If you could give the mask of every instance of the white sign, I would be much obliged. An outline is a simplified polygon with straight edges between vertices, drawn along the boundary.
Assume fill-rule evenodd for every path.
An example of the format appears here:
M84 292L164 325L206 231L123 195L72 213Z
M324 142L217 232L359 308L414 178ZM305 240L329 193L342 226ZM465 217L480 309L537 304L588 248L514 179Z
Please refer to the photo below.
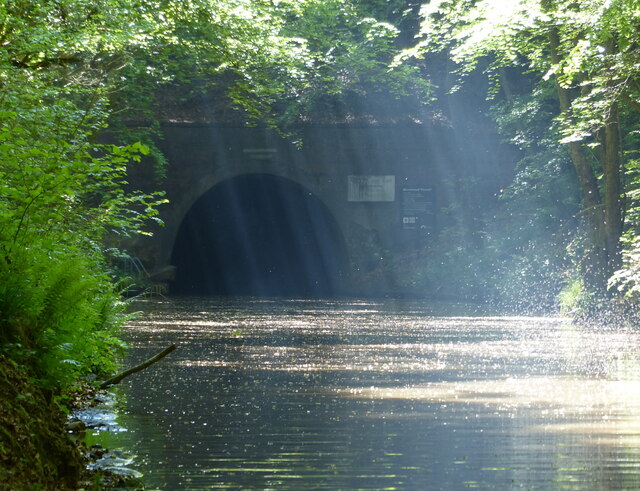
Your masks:
M395 201L395 175L348 175L348 202L391 202Z

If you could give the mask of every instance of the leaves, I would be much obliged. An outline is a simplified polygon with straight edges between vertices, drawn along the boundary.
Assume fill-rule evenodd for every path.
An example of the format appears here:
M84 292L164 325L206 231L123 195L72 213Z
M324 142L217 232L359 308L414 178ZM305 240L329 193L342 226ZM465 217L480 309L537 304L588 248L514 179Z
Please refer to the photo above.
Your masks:
M112 64L127 44L138 39L130 33L122 35L126 12L117 8L124 2L93 2L83 1L32 2L26 0L3 5L0 11L0 36L4 48L0 55L0 237L0 343L9 345L19 343L29 351L29 361L49 386L58 387L71 383L76 376L84 375L98 367L109 369L113 362L113 350L119 343L114 334L124 318L118 294L107 275L101 246L106 236L116 231L124 235L140 232L149 219L157 219L157 207L164 201L161 196L125 192L127 166L149 153L149 147L140 143L117 146L96 143L98 133L104 130L109 116Z
M411 65L389 69L400 31L387 21L403 18L404 1L298 0L18 0L0 3L0 231L0 340L4 343L21 343L34 353L32 360L51 380L68 381L71 374L86 373L95 364L104 364L117 341L112 334L120 322L117 292L106 275L104 244L106 238L142 233L147 222L159 222L158 209L165 201L161 193L148 194L127 190L127 167L149 157L162 164L164 158L152 140L169 100L175 104L195 104L203 98L216 99L217 109L234 109L244 122L261 120L278 127L303 120L328 101L348 110L348 98L357 100L370 94L383 97L428 100L430 86ZM120 144L102 144L101 134L108 129Z
M501 129L526 153L511 189L511 197L519 199L538 190L526 188L533 183L544 183L548 187L564 173L549 172L550 162L566 160L572 162L583 197L584 215L591 217L585 222L589 239L581 268L591 278L585 284L604 292L606 279L619 265L619 245L625 204L621 198L624 191L619 173L621 167L630 165L631 161L623 159L631 148L625 135L638 125L638 116L632 112L640 108L640 57L640 11L635 0L478 0L433 0L423 7L420 37L416 44L396 57L396 62L445 51L456 64L455 72L461 82L472 72L483 69L492 86L487 95L501 110L496 112ZM555 86L555 102L543 126L532 119L537 104L546 104L544 95L552 81ZM632 214L627 214L627 227L633 226L629 219ZM633 179L627 179L625 184L633 186ZM536 174L547 178L530 179ZM531 111L522 111L522 107L529 107Z

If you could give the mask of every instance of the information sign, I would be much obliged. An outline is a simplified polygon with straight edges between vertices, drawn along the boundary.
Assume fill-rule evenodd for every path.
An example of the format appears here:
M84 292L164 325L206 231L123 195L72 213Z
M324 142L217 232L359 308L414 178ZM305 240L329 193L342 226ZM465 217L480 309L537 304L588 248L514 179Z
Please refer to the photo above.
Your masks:
M348 202L391 202L395 201L395 175L348 175Z
M434 193L433 188L422 187L418 188L402 188L402 228L410 230L413 229L428 229L433 226L434 210L435 206Z

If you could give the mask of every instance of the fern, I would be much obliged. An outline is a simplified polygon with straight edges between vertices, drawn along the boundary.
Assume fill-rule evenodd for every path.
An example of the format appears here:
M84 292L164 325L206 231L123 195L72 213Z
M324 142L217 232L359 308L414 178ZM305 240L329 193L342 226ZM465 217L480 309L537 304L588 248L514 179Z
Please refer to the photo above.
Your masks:
M123 306L115 289L105 274L98 251L86 251L73 246L60 247L57 243L34 240L30 247L16 249L0 258L0 345L15 358L20 357L34 367L36 373L48 387L63 387L95 371L109 371L113 369L115 350L122 346L117 336L118 327L124 322Z

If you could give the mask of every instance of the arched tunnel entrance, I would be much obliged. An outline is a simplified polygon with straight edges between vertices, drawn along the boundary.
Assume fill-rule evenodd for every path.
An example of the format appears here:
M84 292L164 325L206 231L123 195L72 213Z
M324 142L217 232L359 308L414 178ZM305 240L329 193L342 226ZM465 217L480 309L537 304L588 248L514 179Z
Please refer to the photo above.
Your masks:
M300 297L330 297L342 293L348 260L343 238L331 213L318 198L293 181L272 175L258 174L231 178L215 186L196 201L185 217L179 229L172 253L172 264L177 267L176 277L171 286L171 293L202 295L244 295Z

